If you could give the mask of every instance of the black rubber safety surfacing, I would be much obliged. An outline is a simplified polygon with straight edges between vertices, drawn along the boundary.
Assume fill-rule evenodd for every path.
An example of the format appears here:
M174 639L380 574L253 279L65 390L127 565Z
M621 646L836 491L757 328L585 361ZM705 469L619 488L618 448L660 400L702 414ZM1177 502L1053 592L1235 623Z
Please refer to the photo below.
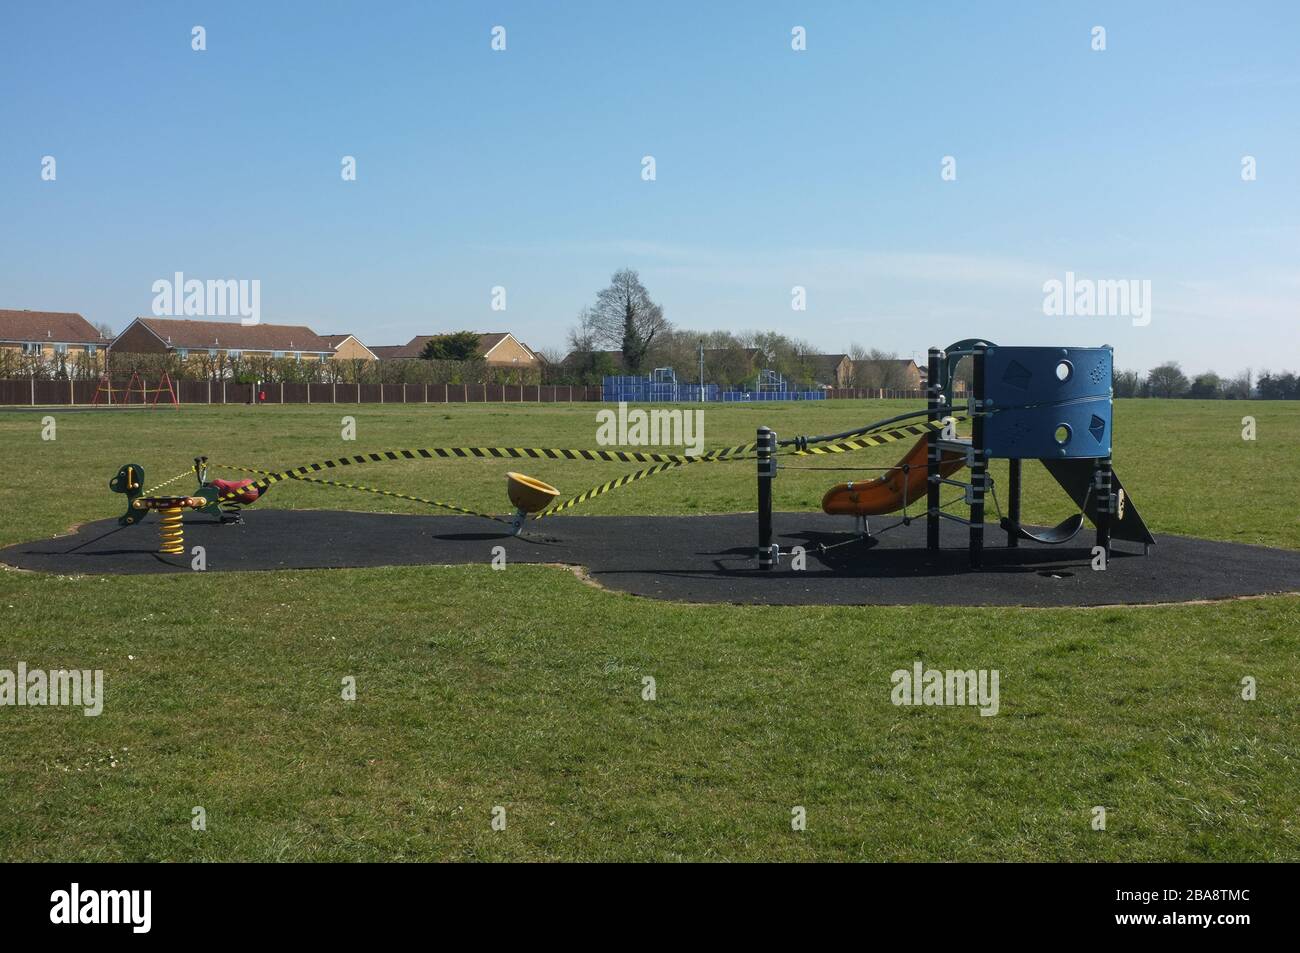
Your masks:
M150 525L119 528L113 519L87 524L71 535L0 549L0 563L24 569L63 574L189 573L192 546L204 546L208 572L414 565L489 564L494 546L505 546L508 563L556 563L584 567L597 583L612 590L683 602L794 605L818 604L1071 606L1170 603L1300 591L1300 552L1164 535L1146 558L1117 546L1105 572L1091 570L1091 534L1082 534L1072 546L1042 546L1025 540L1016 550L1003 549L997 528L988 527L984 570L968 570L965 527L943 525L944 550L936 556L924 551L924 519L886 532L874 541L849 543L818 555L817 544L845 541L849 520L811 513L775 513L776 530L783 553L780 568L765 572L755 566L755 515L623 517L570 516L528 525L533 536L517 539L488 522L469 517L271 509L245 512L243 525L194 520L185 523L187 556L169 557L153 552L157 537ZM795 572L786 553L793 545L806 548L807 569Z

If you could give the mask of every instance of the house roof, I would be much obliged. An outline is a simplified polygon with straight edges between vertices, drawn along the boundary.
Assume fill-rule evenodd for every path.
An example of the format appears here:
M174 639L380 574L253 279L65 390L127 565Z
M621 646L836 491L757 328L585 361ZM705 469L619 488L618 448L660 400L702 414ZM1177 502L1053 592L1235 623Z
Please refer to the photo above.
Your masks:
M368 347L351 333L343 333L341 334L327 334L319 335L320 338L330 344L331 348L336 351L343 343L349 339L354 340L360 348L374 355L374 350Z
M845 361L849 359L847 354L814 354L807 357L809 361L818 371L835 371Z
M306 326L261 323L247 326L237 322L139 317L133 324L140 324L153 333L170 348L200 349L215 348L260 351L290 351L320 353L332 353L335 347L326 339L318 335Z
M818 383L838 383L837 374L842 364L849 360L847 354L814 354L807 357L808 362Z
M382 359L419 358L427 342L444 334L415 335L406 345L376 346L369 349ZM476 354L485 358L508 337L520 343L526 352L536 358L536 354L509 332L478 333L479 341Z
M22 310L0 310L0 340L16 342L36 342L82 344L106 344L108 339L104 338L99 331L78 313L51 312Z

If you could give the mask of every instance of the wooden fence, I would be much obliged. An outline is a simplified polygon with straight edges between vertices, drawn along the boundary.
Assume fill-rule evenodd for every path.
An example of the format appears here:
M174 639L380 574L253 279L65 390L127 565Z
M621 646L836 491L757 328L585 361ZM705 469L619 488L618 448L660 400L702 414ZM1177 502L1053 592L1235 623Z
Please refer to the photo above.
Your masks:
M187 405L251 404L257 395L261 404L417 404L529 402L548 403L598 402L602 400L601 386L457 384L391 384L303 383L245 384L219 380L191 381L174 382L178 402ZM92 405L100 385L94 380L55 380L21 379L0 381L0 405L53 406ZM925 400L924 390L906 390L837 388L826 391L827 399L896 399ZM138 390L123 401L127 381L113 382L113 405L142 403ZM164 392L158 401L159 406L171 403ZM102 393L98 402L101 406L109 402ZM150 394L145 402L153 403L154 394Z
M250 404L257 397L259 404L354 404L363 403L404 404L533 402L554 403L594 402L601 399L601 387L554 385L273 383L256 385L217 380L183 381L173 384L179 404ZM29 380L0 380L0 405L55 406L91 405L100 386L95 380ZM142 401L139 391L125 396L127 381L113 382L113 405L140 405ZM160 406L172 403L164 391L157 402ZM97 403L104 406L109 402L102 392ZM150 393L144 402L153 404L154 394Z

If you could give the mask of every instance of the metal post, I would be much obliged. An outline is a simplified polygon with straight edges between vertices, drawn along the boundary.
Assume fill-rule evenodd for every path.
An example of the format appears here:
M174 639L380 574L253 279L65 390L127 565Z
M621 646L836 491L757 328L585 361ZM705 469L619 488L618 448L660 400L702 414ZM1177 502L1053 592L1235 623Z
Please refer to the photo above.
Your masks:
M981 568L984 534L984 504L987 476L987 460L984 447L985 367L986 346L977 345L972 356L973 367L972 446L969 556L971 569Z
M760 427L757 431L756 449L757 457L758 520L759 530L758 561L760 569L769 570L775 565L776 548L773 544L772 493L772 482L776 474L776 433L768 427Z
M1111 546L1111 517L1113 508L1112 457L1103 457L1096 460L1094 466L1094 492L1097 504L1096 537L1096 546L1101 547L1109 557Z
M1009 467L1008 493L1009 497L1008 510L1007 543L1008 548L1017 548L1019 541L1019 531L1021 515L1022 460L1018 458L1012 458L1008 461Z
M938 446L940 432L932 429L928 435L927 470L927 549L931 551L940 549L940 478L939 467L941 452ZM927 420L933 423L941 419L944 399L940 377L941 351L935 347L928 350Z

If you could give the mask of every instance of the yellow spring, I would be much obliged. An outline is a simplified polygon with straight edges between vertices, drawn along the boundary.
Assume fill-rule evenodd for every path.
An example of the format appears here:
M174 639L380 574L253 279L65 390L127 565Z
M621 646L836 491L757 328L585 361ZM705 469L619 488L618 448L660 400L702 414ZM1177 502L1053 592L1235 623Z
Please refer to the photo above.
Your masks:
M159 514L161 519L160 530L161 542L160 553L167 554L184 554L183 533L183 507L173 506L160 509Z

